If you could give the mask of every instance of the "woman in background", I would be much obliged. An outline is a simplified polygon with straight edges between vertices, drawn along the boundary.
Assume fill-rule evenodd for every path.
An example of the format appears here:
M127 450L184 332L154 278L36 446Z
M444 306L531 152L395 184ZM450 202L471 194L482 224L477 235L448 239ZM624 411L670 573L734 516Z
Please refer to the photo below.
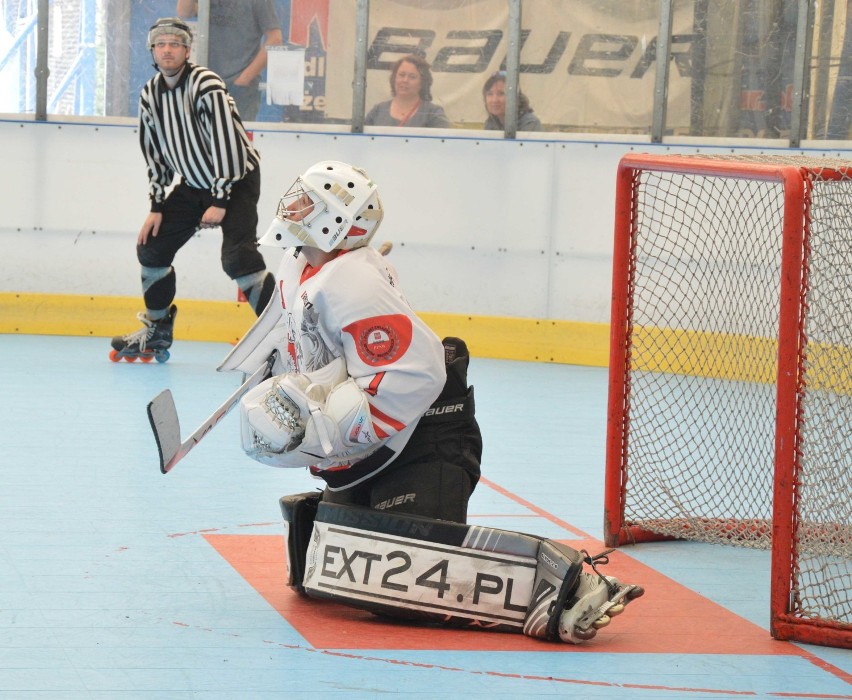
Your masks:
M450 128L451 124L443 108L432 102L431 88L433 80L428 61L414 54L401 57L393 66L390 77L392 99L375 105L365 117L365 124L371 126L400 126L438 128Z
M488 115L483 128L487 130L505 130L505 120L506 96L505 88L506 84L506 74L503 70L491 75L483 86L483 94L484 102ZM539 131L543 129L541 123L530 106L528 98L519 90L518 97L518 110L517 131Z

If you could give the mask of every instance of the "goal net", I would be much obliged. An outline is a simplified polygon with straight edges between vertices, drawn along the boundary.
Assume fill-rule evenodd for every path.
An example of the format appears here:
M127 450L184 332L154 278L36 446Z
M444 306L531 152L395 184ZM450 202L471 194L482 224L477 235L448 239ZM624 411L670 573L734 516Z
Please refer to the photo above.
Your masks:
M620 162L617 188L607 448L605 536L609 545L673 538L772 549L771 631L774 637L852 648L852 163L793 156L629 156Z

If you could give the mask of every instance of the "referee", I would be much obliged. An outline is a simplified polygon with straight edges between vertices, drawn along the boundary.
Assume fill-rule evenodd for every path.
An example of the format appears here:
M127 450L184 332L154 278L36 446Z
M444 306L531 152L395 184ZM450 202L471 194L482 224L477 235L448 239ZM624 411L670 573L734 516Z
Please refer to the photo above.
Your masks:
M171 344L175 312L176 278L172 263L178 250L186 244L198 229L222 227L221 261L224 272L237 283L256 314L260 314L273 294L274 279L256 245L257 207L260 191L259 155L246 134L238 112L221 78L209 69L188 62L192 39L189 25L177 18L161 18L149 29L148 42L157 71L141 90L139 129L141 147L146 161L149 181L150 210L138 234L137 247L146 310L138 316L144 328L129 335L113 337L112 345L119 358L133 359L155 350L166 350ZM170 194L166 194L176 175L180 176Z

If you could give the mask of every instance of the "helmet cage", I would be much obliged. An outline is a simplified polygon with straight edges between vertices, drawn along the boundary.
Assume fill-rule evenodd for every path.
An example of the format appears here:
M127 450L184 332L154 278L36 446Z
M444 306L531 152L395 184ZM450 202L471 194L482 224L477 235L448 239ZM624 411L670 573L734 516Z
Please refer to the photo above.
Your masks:
M311 223L327 211L327 206L324 200L308 187L304 186L303 178L299 177L282 197L279 202L276 217L282 221L295 224L310 229ZM305 199L309 200L311 204L305 203Z

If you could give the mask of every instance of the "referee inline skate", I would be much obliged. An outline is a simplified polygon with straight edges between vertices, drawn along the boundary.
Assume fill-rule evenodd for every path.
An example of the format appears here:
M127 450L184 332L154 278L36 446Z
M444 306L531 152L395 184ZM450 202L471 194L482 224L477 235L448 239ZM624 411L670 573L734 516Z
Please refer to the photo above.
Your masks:
M111 342L112 349L109 354L109 358L114 362L119 362L123 359L128 362L134 362L138 359L145 363L155 360L160 363L166 362L170 356L169 349L173 341L173 331L174 321L178 308L172 304L166 316L161 319L155 320L149 319L145 312L138 313L137 318L142 322L143 327L137 331L123 336L114 336Z

